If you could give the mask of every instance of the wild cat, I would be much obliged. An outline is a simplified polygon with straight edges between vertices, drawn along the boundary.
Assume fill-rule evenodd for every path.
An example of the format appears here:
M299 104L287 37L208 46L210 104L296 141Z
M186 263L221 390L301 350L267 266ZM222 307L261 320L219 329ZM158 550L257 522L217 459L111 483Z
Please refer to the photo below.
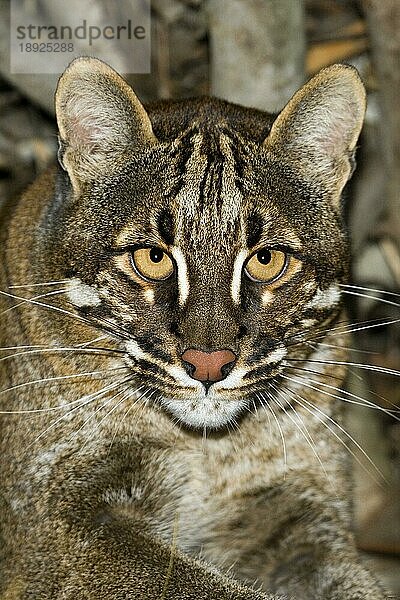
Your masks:
M346 432L341 423L349 328L344 321L341 298L348 277L349 249L341 212L341 193L354 168L354 153L365 110L365 90L355 69L340 64L324 69L297 92L278 116L211 98L156 103L144 108L128 85L110 66L90 57L72 62L60 79L55 99L60 141L59 164L39 178L17 202L8 206L2 218L2 331L1 454L2 542L1 599L271 599L377 600L386 597L377 581L359 560L351 531L351 485L347 472Z

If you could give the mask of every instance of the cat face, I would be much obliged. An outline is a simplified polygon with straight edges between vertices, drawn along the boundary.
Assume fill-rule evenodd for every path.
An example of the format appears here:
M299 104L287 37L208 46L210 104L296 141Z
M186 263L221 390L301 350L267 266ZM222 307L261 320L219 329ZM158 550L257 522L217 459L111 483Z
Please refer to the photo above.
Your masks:
M57 110L60 133L60 161L67 173L60 173L58 199L47 216L53 251L48 254L61 276L68 278L68 299L75 309L98 324L112 324L129 369L153 394L153 399L186 426L218 428L234 420L284 369L287 356L305 358L310 349L305 342L311 331L335 318L340 306L339 283L346 277L348 253L340 213L340 193L350 173L352 155L361 125L364 107L363 87L353 69L337 66L324 71L298 92L278 118L211 99L150 107L147 114L127 85L108 66L91 58L74 61L61 79L57 94Z

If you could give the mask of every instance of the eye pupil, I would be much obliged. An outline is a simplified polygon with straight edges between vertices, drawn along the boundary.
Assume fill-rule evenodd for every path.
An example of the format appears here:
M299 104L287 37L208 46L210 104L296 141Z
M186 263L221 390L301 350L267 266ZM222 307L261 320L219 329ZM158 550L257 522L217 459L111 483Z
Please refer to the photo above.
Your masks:
M162 261L164 254L164 253L161 249L157 248L152 248L150 251L149 255L150 259L153 263L158 263Z
M266 265L270 263L272 258L271 253L268 249L263 249L258 252L257 253L257 259L262 265Z

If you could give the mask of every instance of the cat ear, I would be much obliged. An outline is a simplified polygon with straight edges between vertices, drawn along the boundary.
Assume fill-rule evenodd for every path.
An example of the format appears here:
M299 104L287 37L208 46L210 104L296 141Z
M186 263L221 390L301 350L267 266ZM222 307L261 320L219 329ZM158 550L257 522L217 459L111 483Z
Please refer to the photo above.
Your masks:
M137 151L157 144L148 115L129 85L108 65L96 58L82 57L73 61L60 78L56 92L56 113L60 137L59 160L64 169L68 171L75 191L84 183L98 178L100 174L111 172L128 151Z
M294 95L276 119L264 144L271 153L280 160L290 163L307 180L322 184L336 202L340 200L340 193L353 172L355 146L361 130L366 106L366 96L364 87L358 73L353 67L337 64L323 69Z

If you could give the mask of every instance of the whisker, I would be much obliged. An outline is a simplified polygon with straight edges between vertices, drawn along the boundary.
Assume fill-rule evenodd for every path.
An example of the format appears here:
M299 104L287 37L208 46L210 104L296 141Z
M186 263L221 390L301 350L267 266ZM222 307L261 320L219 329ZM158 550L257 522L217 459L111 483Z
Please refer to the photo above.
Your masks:
M346 331L338 332L337 335L341 333L350 334L354 333L358 331L362 331L370 329L373 329L377 327L382 327L400 322L400 319L394 319L378 318L380 319L375 319L368 321L350 324ZM365 326L361 324L366 323Z
M35 287L40 287L58 285L67 283L71 280L65 279L62 280L37 283L32 284L12 285L8 286L9 289L30 288Z
M100 325L111 334L124 339L130 339L130 335L128 331L125 330L121 327L101 317L96 317L88 318L62 308L49 304L35 300L26 298L0 290L0 294L10 298L20 300L25 303L37 306L71 317L92 327L96 325Z
M268 409L265 414L266 414L268 422L269 428L269 434L271 438L272 436L272 422L270 416L270 412ZM255 394L255 395L260 401L263 407L265 408L265 403L259 398L258 394Z
M286 443L284 437L283 431L278 419L273 409L271 404L267 400L261 392L259 394L255 394L261 399L261 404L268 409L269 409L277 425L280 435L282 443L283 452L284 468L284 479L286 478L287 464L287 454ZM269 398L270 394L266 391Z
M103 375L107 373L111 373L122 369L126 369L125 365L105 370L99 370L67 375L44 378L39 379L21 383L2 390L0 390L0 395L26 387L28 387L36 384L53 382L56 381L61 381L70 380L76 378L80 378L88 376Z
M88 341L80 344L77 344L76 347L83 348L88 346L92 344L101 341L103 341L110 338L106 335L101 335L103 336L99 336Z
M62 415L58 418L47 428L36 437L33 441L28 447L29 448L39 441L43 436L54 428L58 423L67 418L72 414L77 411L86 406L109 391L116 388L120 385L129 380L129 376L121 381L111 383L99 390L93 393L88 396L83 396L78 400L82 400L81 404L80 404L69 411L64 415Z
M276 396L274 400L292 422L299 431L304 438L311 449L323 471L323 472L335 495L337 495L337 491L335 486L332 480L329 476L323 463L316 449L315 443L310 433L307 428L303 418L296 410L295 412L296 416L301 419L302 423L302 428L299 424L292 416L283 403L280 402ZM283 396L282 391L272 384L271 385L275 392L281 396ZM291 391L287 389L293 399L295 400L295 395Z
M128 408L123 415L121 420L118 423L111 440L107 454L109 456L116 437L123 423L127 417L131 410L137 406L141 407L140 400L145 397L148 390L145 390ZM132 391L128 389L126 390L125 399L129 399L129 397L138 392L146 386L143 385L136 389Z
M392 407L392 409L389 409L389 413L391 414L400 412L400 410L398 406L395 402L393 402L369 388L368 389L368 393ZM350 373L354 376L355 376L361 381L365 383L365 378L364 378L359 374L355 373L352 369L349 369L349 373Z
M44 413L58 411L75 405L82 401L82 397L86 399L85 395L77 400L75 400L67 403L45 408L31 409L8 410L4 410L0 411L0 413L5 415L10 414L27 414ZM95 392L87 397L90 397L94 396L99 392ZM111 386L118 385L114 383L107 385ZM108 386L105 387L108 389Z
M203 451L207 440L207 428L205 424L203 427L202 438Z
M328 430L333 435L360 466L381 488L383 484L375 476L361 461L346 443L327 423L312 410L305 405L302 401L306 402L303 396L297 395L295 401L295 402L310 414ZM381 479L383 479L386 483L386 479L362 448L359 449L365 454L368 462L372 462L374 469L378 471ZM320 412L336 426L338 426L337 422L321 411L311 403L309 403L312 407ZM355 440L344 430L345 435L355 442ZM286 392L290 392L289 388L285 387Z
M50 296L58 295L67 291L64 287L63 289L55 290L48 292L44 294L40 294L29 299L30 300L36 300ZM3 315L23 305L27 299L23 299L25 300L21 301L6 309L1 312L0 315Z
M330 336L351 334L356 332L394 324L400 321L400 319L396 319L385 317L378 318L350 323L346 320L341 322L341 325L334 325L336 326L323 329L317 327L311 332L309 337L302 337L302 332L297 332L287 337L285 341L288 347L304 344L311 342L315 342L320 339L324 339L328 333ZM294 338L295 341L288 343L286 342Z
M373 288L367 287L351 284L339 284L340 287L344 288L348 288L366 291L369 291L375 293L382 293L382 294L400 298L400 294L398 293L393 292L377 288Z
M89 319L85 318L80 315L53 305L26 298L13 294L8 293L0 289L0 294L7 297L19 300L23 302L51 310L59 313L64 314L87 324L92 325Z
M45 347L32 350L26 350L21 352L17 352L0 358L0 362L21 356L44 354L63 353L63 352L83 354L91 354L111 356L115 354L121 354L126 355L125 351L117 349L97 347L98 348L84 348L80 346L76 347L72 346L70 347L59 347L47 348ZM6 350L4 348L0 350ZM11 348L7 349L11 351Z
M105 419L109 417L108 416L114 412L128 396L126 396L124 395L122 399L99 421L99 425L104 422ZM115 396L114 397L114 398L118 396L121 392L125 393L128 388L129 388L129 383L130 385L131 381L132 380L128 381L128 385L126 389L122 390Z
M369 355L374 355L379 354L376 352L363 350L361 349L347 346L343 346L321 342L317 342L317 345L327 347L341 349L349 351L356 353L368 354ZM314 346L314 349L316 349L316 346Z
M302 371L317 375L320 377L324 377L330 379L335 379L341 381L342 381L342 377L337 376L330 373L322 373L319 371L304 367L301 368ZM286 363L288 359L288 357L287 357L281 362L284 366L292 369L296 368L300 370L300 367L295 367ZM304 362L307 362L308 359L304 359Z
M343 361L323 360L307 358L305 359L299 359L286 357L285 360L295 362L309 362L318 364L333 365L337 365L352 366L357 368L363 370L397 376L400 376L400 371L395 369L373 365L367 365L363 363L357 363L349 361Z
M349 397L344 397L340 395L330 393L320 389L310 384L310 380L305 378L300 375L296 376L300 378L300 382L310 388L323 394L346 402L352 404L359 405L365 408L372 408L382 412L400 422L400 417L397 417L394 413L399 411L392 411L378 405L358 395L346 390L321 382L312 380L312 382L318 385L341 393Z
M348 290L343 290L343 293L354 296L375 300L382 303L398 307L400 307L400 304L383 298L381 298L378 296L373 296L369 294L366 294L359 292Z
M0 351L11 351L23 349L34 349L45 348L47 347L43 344L40 344L36 345L24 345L12 346L0 347Z
M126 398L125 393L127 388L119 390L102 404L100 407L96 409L70 437L70 440L76 438L79 434L92 419L101 411L111 403L119 396L122 394L122 399L117 402L114 407L112 407L100 421L97 425L99 427L109 415L117 409ZM89 442L88 438L81 446L80 451L82 451ZM128 388L132 378L127 378ZM119 385L123 385L122 383Z
M327 419L336 427L353 443L379 475L381 479L387 483L386 478L359 443L336 421L330 416L299 394L296 399L296 400L303 408L309 412L328 428L331 432L352 455L362 467L372 477L373 477L377 484L381 486L381 482L373 476L358 458L351 450L341 437L333 430L331 429L323 419L318 418L318 416L313 412L316 411L325 418ZM299 383L287 376L282 376L286 379L295 383ZM310 406L313 410L311 411L306 405ZM300 384L304 386L304 383Z
M258 422L260 419L257 408L256 404L254 399L252 399L253 411L253 413L251 414L254 414L255 418L256 418ZM252 412L250 409L248 409L250 413L251 412ZM269 419L269 414L268 417Z

